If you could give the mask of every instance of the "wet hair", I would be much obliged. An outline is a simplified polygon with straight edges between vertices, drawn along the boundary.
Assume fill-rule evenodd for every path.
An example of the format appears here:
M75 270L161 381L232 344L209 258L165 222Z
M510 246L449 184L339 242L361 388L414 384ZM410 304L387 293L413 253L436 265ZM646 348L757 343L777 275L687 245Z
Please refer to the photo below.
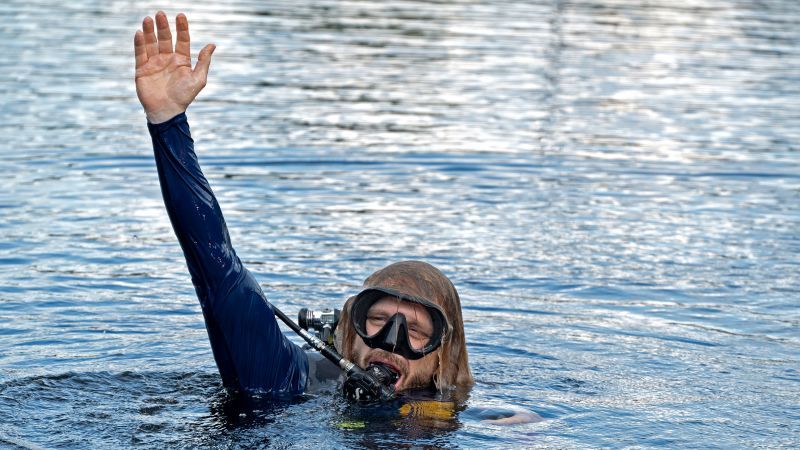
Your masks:
M430 264L419 261L404 261L392 264L370 275L363 284L363 289L376 287L389 288L408 294L422 297L438 305L443 309L450 324L450 332L443 338L441 346L434 351L438 356L438 368L432 380L435 386L441 391L461 386L468 386L474 383L468 360L460 298L452 282L440 271ZM344 357L351 360L355 357L353 349L355 340L358 336L350 319L350 308L355 297L350 297L344 305L337 332L337 343Z

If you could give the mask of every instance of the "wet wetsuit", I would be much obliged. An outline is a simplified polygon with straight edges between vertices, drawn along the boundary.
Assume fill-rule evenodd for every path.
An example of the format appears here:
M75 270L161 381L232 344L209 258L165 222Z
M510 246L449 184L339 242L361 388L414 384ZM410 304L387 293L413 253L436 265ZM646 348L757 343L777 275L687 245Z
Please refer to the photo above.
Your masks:
M256 280L243 265L233 249L222 213L195 155L186 115L182 113L166 122L147 125L152 139L162 193L168 214L183 251L202 310L213 353L225 387L233 391L267 393L280 396L301 394L309 381L310 360L312 377L316 378L318 358L289 341L280 330L273 312Z

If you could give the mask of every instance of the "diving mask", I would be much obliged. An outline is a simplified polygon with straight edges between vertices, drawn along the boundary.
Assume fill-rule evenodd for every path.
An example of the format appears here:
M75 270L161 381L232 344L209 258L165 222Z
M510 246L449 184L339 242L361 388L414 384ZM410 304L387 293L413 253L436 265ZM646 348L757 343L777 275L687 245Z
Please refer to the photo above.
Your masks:
M417 360L436 350L448 334L450 327L443 310L437 305L421 297L405 294L394 289L373 287L365 289L356 296L351 307L351 319L357 333L369 347L382 349L399 355L411 360ZM409 302L415 312L421 308L427 316L423 318L417 317L410 319L400 311L399 303L395 312L388 308L377 311L372 307L387 297L394 297L397 302ZM426 317L430 317L431 329L418 329L428 322ZM374 332L376 326L381 327ZM408 327L411 319L412 326Z

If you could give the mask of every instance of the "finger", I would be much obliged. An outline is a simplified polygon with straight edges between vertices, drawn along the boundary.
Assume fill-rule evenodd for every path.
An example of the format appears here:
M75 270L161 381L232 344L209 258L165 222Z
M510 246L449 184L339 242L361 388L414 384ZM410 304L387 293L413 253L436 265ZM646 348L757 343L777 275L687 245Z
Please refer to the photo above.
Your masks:
M190 58L190 38L188 26L188 21L185 15L181 13L176 18L177 43L175 51L177 53Z
M163 11L159 11L156 15L156 21L159 53L165 54L173 52L172 38L167 17Z
M141 31L137 31L134 38L135 60L136 63L135 66L137 69L143 65L147 62L148 58L145 46L145 40L144 35Z
M198 56L198 60L193 72L197 80L200 81L202 86L205 86L206 81L212 55L215 49L216 48L214 44L208 44L201 50Z
M159 51L156 36L154 30L154 24L152 19L148 15L143 21L143 31L145 42L146 53L148 57L152 57L158 55Z

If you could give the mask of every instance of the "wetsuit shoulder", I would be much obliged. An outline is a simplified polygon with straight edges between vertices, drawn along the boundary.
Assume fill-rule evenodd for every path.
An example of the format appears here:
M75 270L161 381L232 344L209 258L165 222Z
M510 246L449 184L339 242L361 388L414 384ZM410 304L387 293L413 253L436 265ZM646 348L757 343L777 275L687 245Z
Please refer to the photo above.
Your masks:
M308 360L308 379L306 392L313 393L324 391L335 391L342 380L342 370L332 362L317 352L307 351L306 353Z

